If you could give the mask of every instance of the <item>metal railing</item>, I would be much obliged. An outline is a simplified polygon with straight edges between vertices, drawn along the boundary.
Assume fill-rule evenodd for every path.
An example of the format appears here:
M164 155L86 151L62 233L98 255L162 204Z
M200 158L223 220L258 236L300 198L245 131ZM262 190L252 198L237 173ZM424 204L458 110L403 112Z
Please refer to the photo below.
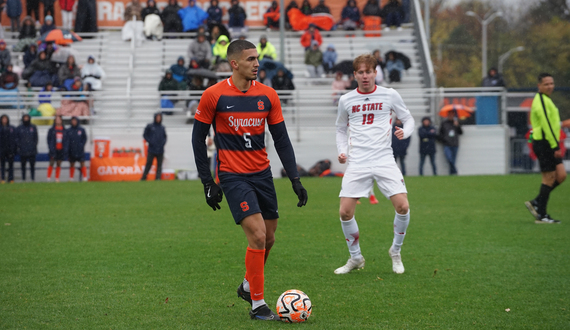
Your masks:
M420 58L422 63L422 67L424 79L424 86L430 88L436 87L435 75L430 52L428 38L425 31L423 19L421 13L421 8L419 0L413 0L413 4L412 9L413 9L412 16L414 23L413 25L416 36L419 38L420 46L420 52L419 50Z

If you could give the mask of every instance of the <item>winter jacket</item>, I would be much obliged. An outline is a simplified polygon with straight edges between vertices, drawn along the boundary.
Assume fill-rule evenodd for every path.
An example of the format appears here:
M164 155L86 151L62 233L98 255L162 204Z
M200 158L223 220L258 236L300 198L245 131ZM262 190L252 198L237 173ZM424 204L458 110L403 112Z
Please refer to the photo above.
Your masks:
M18 155L26 157L30 156L34 156L37 154L38 134L37 127L31 123L27 125L23 124L18 126L16 130L18 149Z
M395 61L388 60L386 64L386 68L388 72L389 73L394 70L396 70L400 72L401 75L405 70L405 69L404 65L402 61L398 59L394 60Z
M51 31L57 28L55 24L55 23L48 25L44 23L41 27L40 30L40 36L42 36L46 33Z
M334 66L337 60L337 58L338 54L333 50L335 49L334 45L330 44L327 46L327 50L323 53L323 63L330 65L330 67ZM329 51L328 49L332 47L333 51Z
M6 48L5 50L1 51L0 52L0 65L3 67L8 66L6 65L11 64L11 56L10 51Z
M300 41L302 46L306 48L310 47L312 40L316 40L318 42L319 46L322 44L322 37L320 33L316 28L313 35L307 30L301 37Z
M431 124L426 127L422 125L418 130L420 140L420 144L419 149L420 154L434 154L436 150L435 143L437 135L437 131L435 127Z
M404 128L401 126L394 125L392 128L392 147L394 156L406 156L407 152L407 148L408 148L410 143L411 137L406 138L401 140L397 138L394 134L396 130L396 127Z
M98 32L97 21L97 7L96 0L77 0L77 11L76 15L74 32L78 33L83 32Z
M161 19L163 23L165 32L182 32L182 21L178 15L178 11L182 9L178 4L173 5L169 5L164 8L161 14Z
M75 65L71 68L69 68L67 64L62 64L64 65L61 65L58 71L58 76L60 81L62 82L68 79L73 79L76 77L81 77L81 72L78 66L76 65Z
M8 122L7 126L0 125L0 155L4 156L6 155L10 156L14 156L17 152L17 139L16 130L13 126L9 125L9 118L5 115L3 115L0 118L4 117L8 118Z
M382 12L379 5L377 0L376 0L371 4L372 3L367 3L364 7L362 13L363 16L375 16L380 17L382 16Z
M243 17L244 21L247 19L247 15L244 9L238 4L230 7L230 9L228 9L228 13L230 17L230 20L228 21L232 22L236 21L238 18ZM232 27L232 25L229 26Z
M66 129L62 126L61 125L61 129L57 129L55 123L54 123L52 127L48 130L47 136L47 140L49 152L49 156L51 157L55 156L57 149L57 142L58 144L57 137L58 133L61 134L61 138L62 140L58 143L62 143L62 147L67 144L65 144L65 138L66 140L65 133Z
M164 153L164 147L167 141L167 137L165 128L161 123L156 121L157 117L160 114L155 114L153 123L147 125L143 134L143 138L149 143L148 152L150 154L159 154L159 155Z
M323 55L321 51L317 49L317 50L310 49L305 52L305 64L308 65L312 65L316 67L323 64Z
M184 32L192 30L197 30L208 17L208 14L196 5L192 7L189 6L179 10L178 14L182 21L183 29Z
M397 3L392 2L388 2L382 9L382 17L386 17L391 14L396 13L400 15L403 19L404 13L402 7L402 6Z
M32 72L41 71L46 71L50 73L53 73L53 66L51 62L48 59L42 60L37 57L30 65Z
M502 87L506 86L504 81L502 75L501 75L497 73L494 77L488 74L483 80L482 83L482 87Z
M7 89L17 89L19 80L19 78L17 74L13 72L6 72L0 76L0 88Z
M206 60L210 61L212 57L212 48L210 44L205 40L201 43L196 39L190 43L188 50L188 54L187 54L189 59L195 58L199 62Z
M20 0L7 0L6 3L6 13L8 17L13 18L18 18L21 16L22 12L22 4Z
M222 9L218 6L210 6L207 11L208 16L207 23L210 24L218 24L222 22L222 16L223 14Z
M154 15L160 16L160 12L156 5L153 7L148 6L141 10L141 12L142 20L144 21L147 15L152 14L156 14Z
M212 54L220 60L225 60L227 57L227 49L229 46L229 40L227 36L223 35L221 35L218 39L215 45L212 50ZM226 41L226 44L224 45L221 44L222 41Z
M302 14L307 15L311 15L313 12L312 8L309 2L308 1L304 1L301 5L301 7L299 8L302 13Z
M29 67L33 61L37 58L38 54L37 49L35 53L32 53L29 48L24 54L23 59L23 63L24 61L25 68Z
M127 4L127 5L124 12L124 16L123 18L124 22L132 21L134 16L137 21L143 20L142 19L142 6L141 6L139 1L137 0L133 0L131 3Z
M85 131L83 127L78 124L77 126L71 126L65 130L64 137L64 152L66 157L75 158L83 158L85 145L87 141L87 136Z
M188 70L185 66L176 64L174 64L170 67L170 71L172 71L172 74L175 75L185 77Z
M316 6L315 6L312 11L313 14L324 13L330 14L330 9L326 5L322 5L320 4Z
M168 80L165 76L161 81L158 88L159 91L166 91L179 90L179 82L173 78L169 79Z
M341 19L344 20L348 19L354 22L359 22L360 20L360 12L358 8L359 7L355 7L347 6L343 8L341 15Z
M439 137L444 145L444 146L459 147L459 136L463 133L462 129L460 125L455 126L453 120L445 120L442 124L439 133Z
M72 11L73 9L74 3L75 5L75 0L59 0L59 4L61 9L65 11Z
M259 55L257 60L262 60L265 56L269 56L272 60L277 60L277 56L276 49L269 41L267 41L265 47L261 48L261 43L258 43L256 48Z
M293 90L296 88L295 87L291 79L285 75L282 77L278 77L280 76L276 75L272 78L271 82L271 86L276 90Z
M21 26L20 31L18 38L21 39L29 39L27 38L35 39L37 36L37 32L34 24L30 25L28 25L22 24L22 28Z

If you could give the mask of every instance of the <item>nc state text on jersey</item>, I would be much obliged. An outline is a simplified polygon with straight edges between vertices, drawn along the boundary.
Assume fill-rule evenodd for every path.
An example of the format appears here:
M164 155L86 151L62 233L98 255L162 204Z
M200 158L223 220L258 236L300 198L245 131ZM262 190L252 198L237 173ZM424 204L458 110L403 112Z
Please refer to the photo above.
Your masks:
M383 103L367 103L360 105L356 105L352 106L352 113L356 113L362 111L382 110L382 107Z

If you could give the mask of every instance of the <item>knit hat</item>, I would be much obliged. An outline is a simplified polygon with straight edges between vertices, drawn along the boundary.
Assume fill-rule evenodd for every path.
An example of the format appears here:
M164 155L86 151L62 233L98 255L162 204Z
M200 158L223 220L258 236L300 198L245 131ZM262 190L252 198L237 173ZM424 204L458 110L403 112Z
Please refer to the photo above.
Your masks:
M52 21L53 23L53 17L51 15L47 15L44 19L44 21Z

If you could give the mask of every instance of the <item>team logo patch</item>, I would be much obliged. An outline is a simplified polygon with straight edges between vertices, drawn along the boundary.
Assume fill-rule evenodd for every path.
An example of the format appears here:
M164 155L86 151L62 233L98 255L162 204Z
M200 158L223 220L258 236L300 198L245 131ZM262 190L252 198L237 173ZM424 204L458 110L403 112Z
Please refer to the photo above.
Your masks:
M82 132L80 131L78 131L78 135L82 135Z
M258 108L258 110L264 110L264 102L261 100L259 100L257 104Z

